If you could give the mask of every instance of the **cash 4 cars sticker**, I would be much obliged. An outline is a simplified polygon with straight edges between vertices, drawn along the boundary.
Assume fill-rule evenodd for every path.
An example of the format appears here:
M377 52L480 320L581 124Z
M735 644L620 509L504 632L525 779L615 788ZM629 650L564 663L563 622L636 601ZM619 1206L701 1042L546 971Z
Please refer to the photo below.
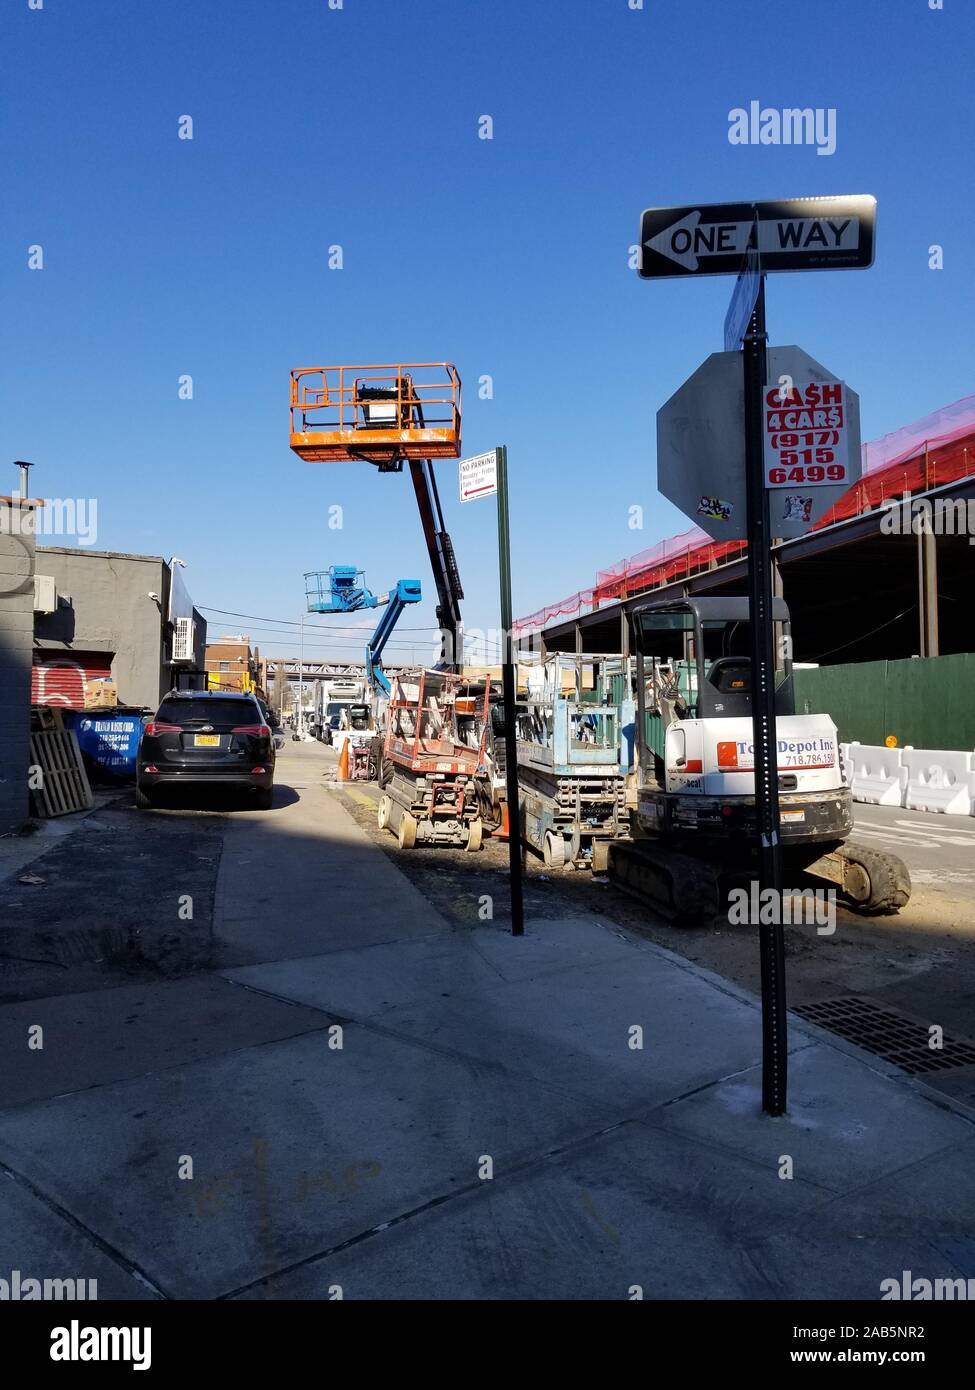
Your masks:
M796 486L835 486L851 482L847 465L849 442L849 407L846 384L837 380L796 382L790 385L770 384L764 388L764 447L766 486L772 488Z

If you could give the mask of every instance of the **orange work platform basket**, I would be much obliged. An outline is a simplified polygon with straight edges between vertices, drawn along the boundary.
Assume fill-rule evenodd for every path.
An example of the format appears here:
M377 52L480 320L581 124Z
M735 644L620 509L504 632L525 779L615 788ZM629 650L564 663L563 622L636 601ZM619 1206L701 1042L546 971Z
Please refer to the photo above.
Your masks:
M450 362L297 368L291 372L291 449L309 463L364 459L386 469L401 467L404 460L459 457L461 449L461 382L456 368Z

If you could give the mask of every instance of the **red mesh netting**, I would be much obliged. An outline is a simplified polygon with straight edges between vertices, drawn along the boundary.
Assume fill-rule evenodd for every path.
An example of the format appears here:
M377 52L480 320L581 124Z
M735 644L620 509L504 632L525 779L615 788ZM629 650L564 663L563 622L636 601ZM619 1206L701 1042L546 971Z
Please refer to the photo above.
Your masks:
M968 396L862 447L863 476L812 529L818 529L874 508L886 499L924 491L975 473L975 395ZM743 553L747 547L745 540L714 541L696 526L597 573L595 585L514 622L514 635L535 631L560 618L574 616L587 609L657 587Z

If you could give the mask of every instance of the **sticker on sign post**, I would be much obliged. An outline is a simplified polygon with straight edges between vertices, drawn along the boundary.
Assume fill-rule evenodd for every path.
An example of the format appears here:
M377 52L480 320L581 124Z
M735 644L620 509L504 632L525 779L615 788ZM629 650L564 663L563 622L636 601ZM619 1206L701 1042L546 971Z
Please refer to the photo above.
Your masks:
M848 389L842 381L828 380L765 385L764 433L765 480L767 488L790 488L797 494L790 500L793 515L800 515L800 504L806 500L795 490L821 486L849 486L859 475L859 469L854 470L850 463L851 438ZM858 439L854 447L859 451Z
M490 451L459 462L459 479L460 499L462 503L496 494L498 489L497 474L497 450Z

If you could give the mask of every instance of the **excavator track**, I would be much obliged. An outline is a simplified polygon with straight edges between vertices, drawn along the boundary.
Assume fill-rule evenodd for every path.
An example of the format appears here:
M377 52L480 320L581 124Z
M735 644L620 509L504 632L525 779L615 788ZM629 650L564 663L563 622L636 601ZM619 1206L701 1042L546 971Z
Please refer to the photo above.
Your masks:
M690 855L653 840L617 841L609 845L609 865L612 881L641 899L676 927L708 925L723 911L725 887L741 875L732 873L728 862ZM867 915L894 914L904 907L912 896L909 869L896 855L847 841L802 870L834 884L852 910Z
M719 913L721 905L720 879L717 870L702 859L680 853L651 841L614 841L609 846L609 870L614 882L650 905L673 925L679 927L708 926Z

